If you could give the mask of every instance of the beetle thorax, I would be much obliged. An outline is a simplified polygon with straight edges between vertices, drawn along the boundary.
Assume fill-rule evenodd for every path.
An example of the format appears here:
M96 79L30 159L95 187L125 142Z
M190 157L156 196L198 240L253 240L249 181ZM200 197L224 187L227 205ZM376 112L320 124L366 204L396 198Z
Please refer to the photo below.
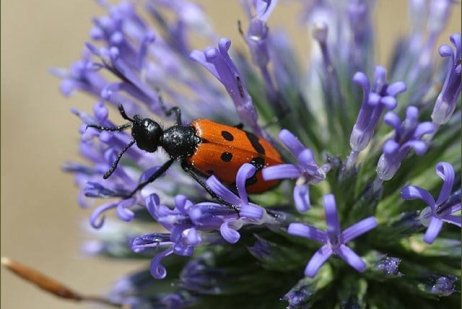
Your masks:
M172 158L185 158L193 155L197 147L201 140L196 134L195 129L191 126L172 126L164 131L162 137L161 141L161 145L169 155Z

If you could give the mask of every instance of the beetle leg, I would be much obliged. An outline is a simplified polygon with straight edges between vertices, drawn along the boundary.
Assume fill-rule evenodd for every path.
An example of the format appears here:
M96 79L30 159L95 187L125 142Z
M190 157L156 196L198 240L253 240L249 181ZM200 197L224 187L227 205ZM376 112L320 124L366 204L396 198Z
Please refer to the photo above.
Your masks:
M176 115L176 124L178 125L182 125L181 116L181 109L178 107L173 107L165 111L165 113L167 116L171 116L172 113L175 113Z
M172 113L175 113L176 117L176 124L178 125L182 125L181 118L181 111L179 107L173 107L169 109L168 110L159 91L157 88L158 100L160 105L166 116L168 117L172 115Z
M166 162L156 171L146 180L138 184L136 188L130 193L127 195L121 196L123 197L127 199L127 198L131 198L135 193L144 188L148 184L153 182L163 174L164 174L167 169L172 165L175 160L176 159L170 159L170 160Z
M218 202L231 208L239 215L239 210L233 205L225 201L220 197L213 192L201 176L198 175L194 170L191 165L184 161L183 161L181 165L184 171L190 175L193 179L207 191L212 198L218 201Z

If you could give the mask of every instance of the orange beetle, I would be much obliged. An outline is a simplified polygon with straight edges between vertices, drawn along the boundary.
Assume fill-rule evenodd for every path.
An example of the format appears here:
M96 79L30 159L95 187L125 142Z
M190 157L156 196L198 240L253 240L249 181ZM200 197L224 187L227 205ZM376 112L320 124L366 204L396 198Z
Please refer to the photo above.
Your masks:
M269 142L251 133L238 128L221 124L205 119L199 119L192 122L191 125L196 131L196 135L200 137L201 141L198 145L193 155L185 159L194 169L207 176L214 175L224 183L230 185L234 184L236 175L240 167L245 163L250 163L257 167L257 172L252 178L248 179L246 184L247 192L252 193L260 193L269 190L278 184L278 181L263 181L261 173L261 168L282 163L279 153L275 149Z
M156 151L159 146L165 150L171 158L145 181L140 183L132 192L123 197L127 198L133 196L136 192L162 175L172 164L175 160L179 160L183 169L197 181L212 197L221 200L206 184L203 177L214 175L225 184L231 186L235 185L235 177L240 167L246 163L250 163L257 167L257 171L255 175L247 180L246 186L248 193L260 193L268 190L277 185L278 181L266 181L262 179L261 168L282 163L281 157L277 151L268 141L238 127L234 127L221 124L205 119L197 119L189 125L181 125L181 110L177 106L165 112L167 116L176 113L176 125L163 130L158 123L149 118L141 118L138 114L131 118L126 114L122 106L119 106L120 115L129 122L123 125L111 128L94 125L87 125L98 130L119 131L127 128L131 128L132 141L126 146L103 177L108 178L115 170L120 159L125 151L135 143L141 149L151 153Z

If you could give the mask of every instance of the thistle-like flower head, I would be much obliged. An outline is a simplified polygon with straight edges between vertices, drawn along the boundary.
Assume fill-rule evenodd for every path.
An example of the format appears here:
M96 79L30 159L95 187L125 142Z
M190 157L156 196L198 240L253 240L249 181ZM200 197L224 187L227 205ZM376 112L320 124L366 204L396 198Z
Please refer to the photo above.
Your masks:
M99 1L108 14L95 18L81 58L65 70L52 71L61 79L60 91L67 96L80 91L95 98L93 111L71 110L81 121L79 150L86 163L69 162L64 169L75 175L80 207L91 210L90 221L97 239L84 246L86 252L117 258L149 259L151 265L121 279L110 292L111 302L136 308L317 308L352 307L356 308L459 307L461 255L460 149L461 35L457 32L448 37L452 45L437 46L450 15L460 5L450 0L409 1L409 32L398 38L388 67L376 61L384 44L374 31L374 2L363 0L328 0L304 1L298 15L290 19L303 24L292 37L284 27L274 27L272 20L284 2L272 0L242 0L245 18L234 25L247 50L216 32L205 8L188 0L144 0L115 3ZM139 146L130 131L135 119L150 119L161 127L155 140ZM308 61L296 57L293 44L308 27L313 45ZM258 183L261 192L253 195L250 185L265 181L273 185ZM197 123L207 123L205 132ZM127 123L119 123L119 113ZM444 180L441 190L438 176ZM116 213L110 220L108 213Z

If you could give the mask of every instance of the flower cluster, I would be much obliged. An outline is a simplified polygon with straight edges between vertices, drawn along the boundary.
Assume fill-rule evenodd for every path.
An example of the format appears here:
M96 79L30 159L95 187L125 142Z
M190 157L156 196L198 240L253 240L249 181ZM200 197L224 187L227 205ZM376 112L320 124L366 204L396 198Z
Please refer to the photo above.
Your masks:
M72 112L82 120L80 150L87 163L67 163L65 170L74 174L80 190L78 201L83 208L91 208L90 225L99 231L100 239L85 247L88 252L118 258L137 257L151 259L150 267L125 277L111 289L111 302L136 308L236 307L255 308L361 307L460 306L460 299L453 291L460 290L461 244L460 135L461 33L450 35L453 46L441 45L438 58L433 56L438 40L455 5L451 0L409 1L411 32L398 41L388 69L374 61L373 3L364 0L312 1L303 4L301 19L312 33L314 43L309 66L304 72L297 60L286 31L270 27L269 20L282 4L274 0L242 0L247 19L239 22L238 28L247 46L250 58L233 46L231 40L218 36L202 7L187 0L148 0L136 2L125 1L115 4L99 1L108 14L94 19L89 41L85 45L82 58L68 69L52 71L62 80L60 89L65 96L81 91L96 98L92 113L73 108ZM228 131L211 132L225 141L197 154L208 142L191 122L202 117L241 131L247 140L238 140ZM181 133L172 133L176 156L162 144L165 138L151 132L167 131L173 112L178 116L176 126L194 133L195 149L182 145ZM123 228L103 218L110 212L126 223ZM121 125L111 119L117 107L127 123ZM436 201L432 195L439 186L433 167L444 183ZM214 166L209 169L196 169L193 158ZM140 143L140 132L134 128L143 124L147 134ZM420 199L427 205L422 209L421 203L407 200ZM251 188L260 184L259 194ZM279 185L265 186L261 181Z

